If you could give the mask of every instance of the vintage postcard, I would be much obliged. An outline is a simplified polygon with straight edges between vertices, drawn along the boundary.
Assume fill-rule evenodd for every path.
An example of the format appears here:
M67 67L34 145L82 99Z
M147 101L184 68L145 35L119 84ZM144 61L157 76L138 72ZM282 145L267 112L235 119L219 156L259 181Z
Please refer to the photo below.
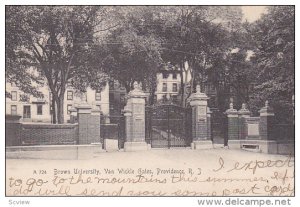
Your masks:
M210 205L209 197L218 196L221 200L213 205L289 205L295 194L295 5L274 5L256 6L246 5L141 6L31 5L5 5L5 196L9 198L9 206L21 205L19 197L141 197L198 197L198 205ZM253 196L270 198L273 200L260 200L248 199Z

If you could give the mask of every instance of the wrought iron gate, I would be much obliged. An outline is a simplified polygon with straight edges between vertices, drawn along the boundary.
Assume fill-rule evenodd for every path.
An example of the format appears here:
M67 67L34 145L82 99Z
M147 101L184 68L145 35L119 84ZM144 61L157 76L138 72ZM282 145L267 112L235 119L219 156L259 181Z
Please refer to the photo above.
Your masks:
M226 147L228 144L228 134L227 130L228 130L227 116L217 108L211 108L210 110L212 111L211 122L211 126L212 140L214 144L224 144Z
M146 107L146 142L150 144L152 148L160 148L183 147L190 146L192 138L192 127L191 120L192 122L191 112L191 108L186 108L172 104L162 104L157 106Z

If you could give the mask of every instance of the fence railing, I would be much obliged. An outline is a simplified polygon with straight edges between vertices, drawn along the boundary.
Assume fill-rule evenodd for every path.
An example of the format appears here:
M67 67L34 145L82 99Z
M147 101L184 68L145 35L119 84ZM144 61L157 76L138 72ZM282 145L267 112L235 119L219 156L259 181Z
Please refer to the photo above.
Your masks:
M295 138L295 125L291 124L274 124L272 127L272 135L277 142L281 143L289 141L290 142L294 142Z

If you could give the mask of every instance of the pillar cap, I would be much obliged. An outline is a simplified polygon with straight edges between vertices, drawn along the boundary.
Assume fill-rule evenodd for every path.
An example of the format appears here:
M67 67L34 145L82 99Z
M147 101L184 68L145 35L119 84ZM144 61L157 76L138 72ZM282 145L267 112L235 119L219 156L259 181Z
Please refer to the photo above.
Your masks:
M265 102L265 106L260 109L259 111L261 116L274 116L274 112L273 108L269 106L269 103L267 99Z
M74 106L68 110L70 111L69 112L73 113L71 112L77 112L77 110Z
M83 103L79 105L75 108L80 109L91 109L92 108L89 104L85 103Z
M191 94L190 99L189 97L190 101L201 100L207 100L209 99L206 94L201 92L201 90L200 85L197 85L196 88L196 92Z
M234 115L239 113L238 112L237 110L233 108L233 103L230 103L230 108L226 110L226 114Z
M242 107L238 112L238 114L243 115L250 115L250 111L246 108L246 104L244 103L243 102Z
M146 95L142 90L138 83L135 81L134 84L134 89L129 92L128 95L129 98L145 98L146 96Z
M77 113L80 114L90 114L91 113L91 109L92 107L86 103L82 103L84 104L79 104L81 105L77 106Z
M124 114L125 113L129 113L133 112L129 109L125 109L127 108L124 109L120 112Z

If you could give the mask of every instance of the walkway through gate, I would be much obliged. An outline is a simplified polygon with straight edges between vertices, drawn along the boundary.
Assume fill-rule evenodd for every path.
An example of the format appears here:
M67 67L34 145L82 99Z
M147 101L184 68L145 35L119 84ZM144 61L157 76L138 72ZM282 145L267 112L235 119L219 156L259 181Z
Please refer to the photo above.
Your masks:
M228 137L227 133L228 127L227 118L226 114L225 114L218 109L216 108L211 108L210 110L212 111L211 120L211 128L212 140L214 144L221 144L225 146L229 145L228 144Z
M192 112L191 108L186 108L172 104L162 104L153 106L149 107L146 107L146 142L151 145L152 148L163 148L182 147L186 147L191 145L192 139Z

